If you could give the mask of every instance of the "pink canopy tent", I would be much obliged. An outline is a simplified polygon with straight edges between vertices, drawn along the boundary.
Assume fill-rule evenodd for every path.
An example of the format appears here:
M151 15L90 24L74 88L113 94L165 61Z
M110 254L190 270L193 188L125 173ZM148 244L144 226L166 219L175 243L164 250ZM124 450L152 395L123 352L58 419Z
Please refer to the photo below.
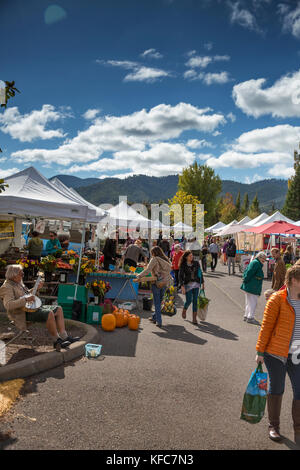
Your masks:
M260 234L300 234L300 227L284 221L276 221L266 224L264 224L258 227L253 227L243 230L246 232L248 232Z

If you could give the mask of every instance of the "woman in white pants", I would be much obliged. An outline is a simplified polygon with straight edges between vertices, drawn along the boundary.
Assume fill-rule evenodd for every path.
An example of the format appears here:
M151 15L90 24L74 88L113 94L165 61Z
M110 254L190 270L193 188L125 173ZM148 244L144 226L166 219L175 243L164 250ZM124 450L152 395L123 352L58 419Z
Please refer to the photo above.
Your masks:
M244 321L251 323L258 324L254 317L258 299L261 294L263 281L264 278L263 265L267 258L265 252L259 252L256 256L254 260L250 263L246 269L243 274L243 283L240 288L245 292L245 308Z

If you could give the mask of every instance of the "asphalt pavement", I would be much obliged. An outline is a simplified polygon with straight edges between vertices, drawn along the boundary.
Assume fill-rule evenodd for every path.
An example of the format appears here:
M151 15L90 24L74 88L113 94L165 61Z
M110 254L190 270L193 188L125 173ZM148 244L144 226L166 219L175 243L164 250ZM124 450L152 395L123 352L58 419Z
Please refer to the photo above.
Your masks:
M211 299L207 321L196 326L192 324L192 313L189 308L186 321L181 318L183 296L179 295L177 301L178 311L175 317L163 317L163 329L159 329L148 320L149 312L143 312L139 333L125 328L116 330L112 333L99 332L99 342L103 347L100 359L94 360L82 359L39 375L27 381L23 396L0 424L0 431L10 433L10 439L0 442L0 448L13 450L18 449L62 449L164 450L189 449L193 450L242 449L258 450L271 449L295 449L291 417L291 388L288 378L283 402L281 432L286 437L283 444L272 443L267 436L267 416L258 424L252 425L240 420L243 395L251 373L255 368L255 346L260 326L243 323L244 295L240 289L241 273L228 277L225 266L219 265L214 273L209 272L205 275L206 295ZM258 304L256 318L261 321L265 302L262 295ZM263 290L270 288L270 281L265 281Z

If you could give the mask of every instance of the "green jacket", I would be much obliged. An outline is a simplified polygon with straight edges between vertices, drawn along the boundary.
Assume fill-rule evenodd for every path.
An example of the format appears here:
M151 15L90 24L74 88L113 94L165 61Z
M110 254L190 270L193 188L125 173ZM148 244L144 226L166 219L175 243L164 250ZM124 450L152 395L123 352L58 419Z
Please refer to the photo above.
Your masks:
M263 281L264 277L263 266L261 262L257 259L254 259L247 267L243 274L243 282L241 286L241 289L248 293L260 296L261 294Z

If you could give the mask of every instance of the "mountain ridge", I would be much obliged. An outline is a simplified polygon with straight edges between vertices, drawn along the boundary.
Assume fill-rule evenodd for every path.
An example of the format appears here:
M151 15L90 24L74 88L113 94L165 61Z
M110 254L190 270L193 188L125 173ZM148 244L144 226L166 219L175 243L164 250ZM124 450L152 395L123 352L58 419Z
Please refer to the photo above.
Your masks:
M90 202L96 205L107 203L116 205L119 201L119 195L127 196L129 203L137 202L142 203L146 202L150 203L167 202L167 200L173 197L177 190L178 182L178 175L172 175L161 177L138 175L131 176L123 179L111 177L102 179L94 178L85 178L85 179L70 175L58 175L49 179L51 180L56 177L62 181L66 186L74 188L82 196ZM231 180L222 180L222 191L219 196L223 196L228 192L232 194L235 201L238 192L240 192L242 202L245 193L247 192L249 197L250 203L257 193L260 204L260 208L265 211L270 210L273 203L276 209L281 209L283 205L288 187L288 180L278 179L266 179L252 183L242 183Z

